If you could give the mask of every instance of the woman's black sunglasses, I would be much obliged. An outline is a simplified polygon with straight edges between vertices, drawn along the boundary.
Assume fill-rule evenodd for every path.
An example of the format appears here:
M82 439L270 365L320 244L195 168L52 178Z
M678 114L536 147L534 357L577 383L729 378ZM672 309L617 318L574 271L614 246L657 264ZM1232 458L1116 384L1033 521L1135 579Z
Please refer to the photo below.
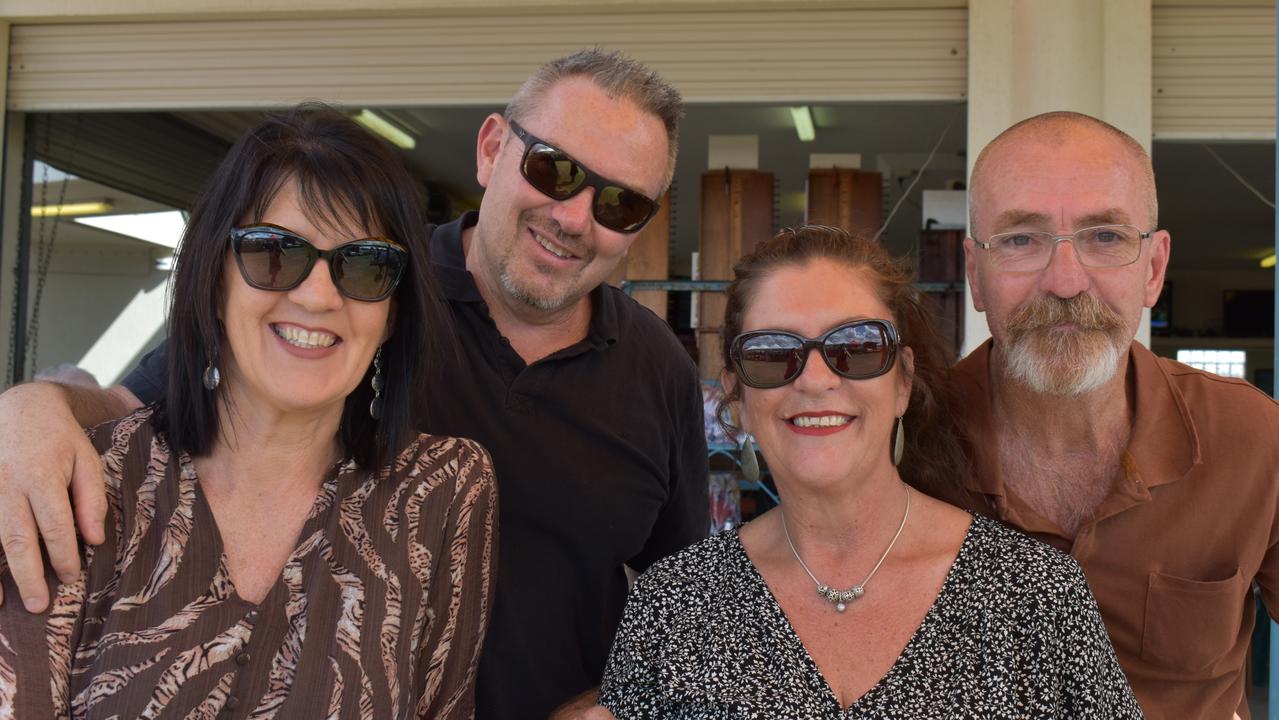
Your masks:
M737 371L738 378L749 387L765 389L783 386L795 380L803 371L811 350L818 350L828 367L839 376L850 379L870 379L886 373L893 366L899 343L896 327L887 320L870 319L851 322L837 326L818 338L807 338L783 330L757 330L739 334L730 345L730 357Z
M520 166L522 175L530 185L548 197L560 201L569 199L588 187L595 189L593 216L601 226L623 233L635 233L642 229L658 210L658 202L591 171L566 153L527 132L512 119L509 123L512 132L526 145Z
M233 229L230 233L231 246L242 277L252 287L263 290L286 291L296 288L308 277L317 259L327 260L333 284L343 296L359 301L380 301L390 296L401 277L408 258L407 250L390 239L375 237L354 240L329 250L319 250L301 236L283 227L264 223L257 225Z

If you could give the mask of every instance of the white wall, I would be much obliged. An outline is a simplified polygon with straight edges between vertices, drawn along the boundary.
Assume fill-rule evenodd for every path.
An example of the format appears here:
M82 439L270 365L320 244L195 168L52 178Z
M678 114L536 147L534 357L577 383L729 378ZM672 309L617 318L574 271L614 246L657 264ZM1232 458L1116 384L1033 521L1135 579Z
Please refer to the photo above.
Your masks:
M44 290L38 323L38 357L27 356L28 368L36 370L63 363L76 364L93 374L102 385L114 384L134 366L145 350L150 349L164 337L165 297L168 272L154 269L156 252L143 242L56 246ZM33 267L31 286L34 294L35 276Z

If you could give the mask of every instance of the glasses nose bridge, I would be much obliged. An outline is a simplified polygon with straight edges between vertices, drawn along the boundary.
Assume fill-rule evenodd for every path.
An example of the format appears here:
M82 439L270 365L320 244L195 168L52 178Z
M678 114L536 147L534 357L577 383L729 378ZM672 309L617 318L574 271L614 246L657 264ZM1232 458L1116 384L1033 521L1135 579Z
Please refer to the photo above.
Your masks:
M809 363L813 351L817 353L819 362L829 375L838 379L839 376L831 366L830 361L824 351L825 337L820 338L804 339L800 350L802 354L800 367L795 377L796 382L809 371Z

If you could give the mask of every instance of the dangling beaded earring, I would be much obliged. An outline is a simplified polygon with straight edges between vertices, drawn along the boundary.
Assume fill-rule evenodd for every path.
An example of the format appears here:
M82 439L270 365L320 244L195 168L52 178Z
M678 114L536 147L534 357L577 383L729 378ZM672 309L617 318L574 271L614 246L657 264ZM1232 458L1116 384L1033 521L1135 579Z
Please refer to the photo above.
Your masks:
M211 352L209 362L204 371L202 377L202 381L203 385L207 390L212 391L216 389L220 383L220 372L217 366L218 352L216 342Z
M903 416L898 416L893 451L893 462L895 466L900 465L904 452L904 427Z
M743 477L748 481L752 483L758 483L760 479L760 470L756 453L753 446L752 437L749 433L743 432L739 450L740 465Z
M374 372L371 381L371 386L374 392L374 397L371 402L369 408L369 413L372 418L379 421L382 415L383 407L382 392L385 387L385 380L383 372L382 353L382 349L380 345L373 360Z

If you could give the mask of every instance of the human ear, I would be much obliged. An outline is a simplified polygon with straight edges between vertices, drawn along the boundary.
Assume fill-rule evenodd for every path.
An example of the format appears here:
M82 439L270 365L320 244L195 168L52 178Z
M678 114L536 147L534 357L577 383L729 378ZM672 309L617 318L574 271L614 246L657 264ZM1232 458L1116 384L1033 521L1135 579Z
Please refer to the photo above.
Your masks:
M913 386L914 370L914 363L913 350L907 346L902 346L899 350L899 384L896 401L896 411L895 415L899 417L905 414L908 409L911 391Z
M476 153L477 180L481 187L487 188L505 139L508 125L504 118L496 112L486 117L480 128L477 136Z
M1163 230L1157 230L1151 240L1151 253L1148 263L1144 288L1144 306L1148 308L1154 306L1158 299L1163 287L1167 268L1170 258L1170 234Z
M971 293L974 309L980 312L985 312L986 308L982 298L981 287L977 277L976 241L970 236L964 239L965 267L967 280Z

